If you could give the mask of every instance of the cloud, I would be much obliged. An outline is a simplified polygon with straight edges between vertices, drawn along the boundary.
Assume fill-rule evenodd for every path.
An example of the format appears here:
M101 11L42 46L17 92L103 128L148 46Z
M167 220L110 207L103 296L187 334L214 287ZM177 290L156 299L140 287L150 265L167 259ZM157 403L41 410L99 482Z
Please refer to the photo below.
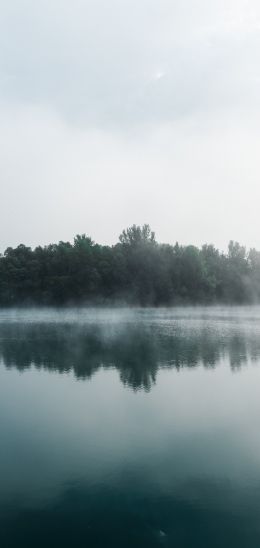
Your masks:
M77 233L85 232L101 243L114 243L123 228L133 223L150 222L160 241L201 244L209 240L224 248L229 238L237 239L250 245L258 246L258 207L260 195L259 186L259 162L258 158L259 126L258 120L241 119L238 124L235 116L195 117L187 121L143 127L142 131L125 134L95 129L72 128L52 111L41 108L29 107L0 111L1 124L0 135L0 179L5 182L1 189L1 213L0 222L1 248L23 242L31 245L44 244L53 241L71 239Z
M239 107L247 102L258 102L259 87L254 77L259 74L258 61L260 8L255 0L244 1L186 0L177 3L169 0L132 1L76 0L72 3L67 0L40 0L36 3L32 0L14 0L10 2L3 1L0 26L2 95L9 101L41 104L54 109L70 123L83 126L119 128L123 129L144 123L169 121L201 111L228 108L235 103ZM147 87L147 76L153 75L155 80L161 80L161 87ZM167 71L167 79L161 77Z
M23 242L33 245L61 239L71 239L76 232L86 232L99 242L115 242L122 228L133 223L150 222L160 241L202 243L210 240L223 248L230 238L258 247L259 220L258 213L260 168L258 159L260 70L258 61L260 17L260 4L254 0L183 0L176 2L169 0L74 0L12 0L1 5L0 34L0 193L1 205L0 228L0 249Z

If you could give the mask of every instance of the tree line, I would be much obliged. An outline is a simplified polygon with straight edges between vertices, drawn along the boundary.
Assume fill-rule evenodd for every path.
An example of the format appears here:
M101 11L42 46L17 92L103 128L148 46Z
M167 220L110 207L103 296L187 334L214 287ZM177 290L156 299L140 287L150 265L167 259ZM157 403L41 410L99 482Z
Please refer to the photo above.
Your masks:
M110 246L99 245L86 235L76 235L73 243L61 241L57 244L39 246L34 249L21 244L14 248L8 247L0 259L0 306L31 304L45 305L86 304L122 304L146 306L166 306L178 304L243 303L260 302L260 252L254 249L247 250L237 242L230 241L227 253L221 252L212 245L204 245L200 248L190 245L186 246L163 244L157 242L154 234L148 225L138 226L134 225L122 232L116 245Z

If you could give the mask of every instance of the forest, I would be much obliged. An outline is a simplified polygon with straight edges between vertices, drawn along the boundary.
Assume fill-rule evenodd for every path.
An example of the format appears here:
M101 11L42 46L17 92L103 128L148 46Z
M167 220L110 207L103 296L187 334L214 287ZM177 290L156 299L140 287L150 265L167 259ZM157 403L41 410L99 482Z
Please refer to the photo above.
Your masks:
M21 244L14 248L8 247L0 258L0 306L35 305L110 305L169 306L181 304L208 304L219 303L232 304L255 303L260 302L260 252L254 249L248 250L237 242L230 241L227 253L221 252L212 245L206 244L199 248L192 245L182 246L177 243L173 245L158 243L149 225L139 226L133 225L122 232L116 245L110 246L97 244L85 234L76 236L73 243L61 241L57 244L39 246L34 249Z

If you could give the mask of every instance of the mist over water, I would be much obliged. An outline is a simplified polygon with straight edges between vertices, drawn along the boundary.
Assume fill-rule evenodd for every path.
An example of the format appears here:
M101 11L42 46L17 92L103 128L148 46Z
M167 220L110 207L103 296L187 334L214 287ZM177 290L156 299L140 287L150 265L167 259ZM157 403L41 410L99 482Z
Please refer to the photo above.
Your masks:
M186 308L171 309L69 309L65 311L44 309L2 311L0 318L0 357L7 368L15 368L22 372L29 368L44 369L61 373L73 373L77 379L89 379L101 368L118 370L121 382L135 390L140 389L149 390L156 381L157 372L161 369L176 369L196 367L214 368L224 361L233 369L237 369L255 361L260 357L260 307L208 308Z
M0 544L5 547L87 546L188 547L256 547L260 540L260 455L259 432L260 404L260 307L188 307L172 309L24 309L0 311Z

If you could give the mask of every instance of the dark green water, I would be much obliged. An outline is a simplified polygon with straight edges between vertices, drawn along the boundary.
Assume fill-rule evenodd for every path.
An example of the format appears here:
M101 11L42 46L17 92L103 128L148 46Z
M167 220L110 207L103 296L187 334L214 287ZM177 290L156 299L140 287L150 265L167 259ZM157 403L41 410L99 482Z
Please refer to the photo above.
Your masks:
M239 308L115 311L88 310L55 312L49 311L0 311L0 548L134 547L219 548L254 548L260 545L260 308Z

